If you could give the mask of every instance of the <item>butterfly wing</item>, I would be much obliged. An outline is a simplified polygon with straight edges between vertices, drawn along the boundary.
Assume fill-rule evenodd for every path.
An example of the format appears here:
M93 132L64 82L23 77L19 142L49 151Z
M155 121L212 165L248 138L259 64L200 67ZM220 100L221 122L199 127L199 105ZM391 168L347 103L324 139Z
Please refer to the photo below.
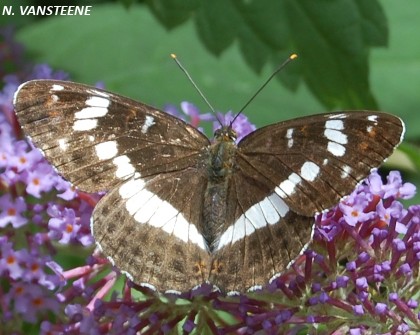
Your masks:
M404 132L404 123L398 118L389 114L358 111L316 115L279 123L259 129L245 137L239 144L236 159L237 170L232 178L228 208L234 208L235 213L221 230L223 232L215 245L214 263L219 270L213 272L213 281L229 290L242 291L250 287L264 284L273 276L284 270L298 255L309 241L312 233L312 224L314 214L328 209L353 190L356 185L367 176L372 169L378 167L393 151L400 142Z
M201 220L202 202L206 184L206 177L201 169L190 168L163 173L145 178L132 178L111 190L96 206L93 216L93 228L95 239L103 249L106 255L112 255L111 261L121 270L127 272L129 277L138 284L150 284L159 290L164 291L169 290L186 291L204 282L207 278L202 270L202 264L209 264L210 260L207 243L198 227Z
M184 122L152 107L97 88L63 81L37 80L23 84L16 93L14 103L18 119L24 131L43 152L47 159L57 168L58 172L80 189L87 192L110 190L101 200L94 210L92 228L95 239L103 251L116 266L130 275L138 283L149 283L160 289L186 290L200 283L205 279L200 271L200 263L210 261L206 242L197 227L201 218L201 202L206 184L205 167L200 163L210 141L197 130Z
M195 161L203 147L209 145L209 140L195 128L176 118L155 108L97 88L70 82L50 80L35 80L22 84L16 93L14 103L18 119L24 131L43 152L47 159L57 168L60 173L74 185L87 192L96 192L110 189L120 182L138 173L143 176L152 175L172 169L182 169Z

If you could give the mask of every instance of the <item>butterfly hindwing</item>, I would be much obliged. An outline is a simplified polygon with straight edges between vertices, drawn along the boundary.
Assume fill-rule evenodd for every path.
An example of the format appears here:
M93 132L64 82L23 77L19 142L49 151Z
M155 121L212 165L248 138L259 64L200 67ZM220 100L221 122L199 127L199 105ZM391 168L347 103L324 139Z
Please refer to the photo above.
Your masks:
M136 283L153 285L157 289L164 291L170 289L181 291L186 291L208 279L205 272L201 270L210 260L207 243L198 227L201 220L201 205L205 186L205 182L201 171L192 168L153 176L145 179L137 178L132 178L122 183L109 192L96 206L93 217L93 229L95 240L101 247L105 255L111 255L111 261L121 270L127 272Z

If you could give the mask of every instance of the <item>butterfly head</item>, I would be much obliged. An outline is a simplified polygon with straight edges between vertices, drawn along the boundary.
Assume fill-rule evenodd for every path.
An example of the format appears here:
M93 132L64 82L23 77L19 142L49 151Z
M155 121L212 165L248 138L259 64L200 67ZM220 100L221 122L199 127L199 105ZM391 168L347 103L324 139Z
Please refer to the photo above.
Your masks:
M214 134L214 137L216 142L235 142L237 138L237 134L233 129L231 126L223 126L223 127L216 130Z

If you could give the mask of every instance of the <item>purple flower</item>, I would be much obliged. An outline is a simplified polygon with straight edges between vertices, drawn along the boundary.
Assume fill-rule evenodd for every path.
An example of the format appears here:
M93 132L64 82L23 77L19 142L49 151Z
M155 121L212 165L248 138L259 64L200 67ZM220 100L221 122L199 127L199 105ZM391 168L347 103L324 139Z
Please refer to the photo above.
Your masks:
M370 212L365 212L366 207L367 207L371 200L369 197L369 194L361 193L354 197L350 196L344 201L339 204L341 210L343 214L343 218L348 225L355 226L359 222L364 222L371 219L374 213Z
M61 211L56 205L52 205L46 210L50 217L48 225L50 239L57 240L61 243L66 244L75 239L80 228L76 219L76 214L74 210L70 208L65 208Z
M18 139L19 135L12 104L13 95L20 83L33 78L41 78L63 79L68 77L61 72L55 72L47 65L34 66L25 63L20 72L2 77L5 83L0 94L0 225L1 232L0 242L0 278L2 285L2 292L0 299L2 323L8 327L1 329L8 333L16 333L21 331L24 323L40 324L40 320L46 320L55 314L58 316L64 309L56 291L65 284L63 268L52 259L58 253L51 235L62 233L58 239L61 243L91 245L92 239L89 229L89 219L97 199L88 206L85 201L77 197L73 188L59 177L45 160L39 151L26 141ZM54 204L63 212L72 211L77 219L71 235L69 226L62 225L60 233L56 226L49 227L47 209ZM7 43L12 41L9 35L2 47L2 51L7 50ZM15 60L16 64L24 64L23 60ZM64 203L63 198L71 202ZM0 51L0 58L5 56ZM11 45L11 49L16 47Z
M6 194L0 197L0 207L2 210L0 213L0 227L4 228L10 223L14 228L18 228L22 226L28 222L27 218L22 215L25 210L26 210L27 206L24 199L20 197L13 199L10 194Z
M233 125L233 129L237 134L237 143L244 137L253 131L256 130L256 126L250 123L246 115L240 114L236 119ZM225 114L217 113L217 118L222 124L222 125L226 126L230 125L235 115L232 111L229 111ZM219 122L213 121L213 131L221 127Z
M375 172L370 175L367 180L367 186L372 194L378 195L383 198L387 199L391 197L396 198L408 199L414 196L416 189L414 185L410 183L403 183L399 172L395 171L391 171L387 178L387 183L383 184L381 177Z
M387 310L387 305L384 303L380 303L380 302L376 304L375 308L375 312L378 314L384 314Z
M353 309L354 314L360 316L364 314L364 310L362 305L355 305L354 304Z
M209 112L204 114L199 111L198 107L189 102L185 101L181 103L181 113L175 105L170 104L166 105L163 110L168 113L189 123L193 126L198 129L202 132L204 132L203 128L199 126L202 121L206 122L214 120L215 116Z

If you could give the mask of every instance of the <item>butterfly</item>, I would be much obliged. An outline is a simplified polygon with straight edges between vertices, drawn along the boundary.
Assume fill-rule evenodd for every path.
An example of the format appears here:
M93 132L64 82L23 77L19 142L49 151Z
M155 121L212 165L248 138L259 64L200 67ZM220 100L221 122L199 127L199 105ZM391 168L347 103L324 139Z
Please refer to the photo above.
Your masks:
M111 262L136 283L153 287L160 291L185 291L207 281L228 292L243 292L263 286L286 269L307 246L313 233L314 214L327 210L352 191L356 185L389 156L403 139L404 123L398 117L380 112L350 111L314 115L268 125L249 134L236 144L236 135L231 123L215 131L214 141L210 141L203 133L181 120L153 107L107 91L77 83L51 80L34 80L22 84L15 94L14 105L21 127L59 172L76 187L85 192L108 191L93 210L92 232L98 246Z

